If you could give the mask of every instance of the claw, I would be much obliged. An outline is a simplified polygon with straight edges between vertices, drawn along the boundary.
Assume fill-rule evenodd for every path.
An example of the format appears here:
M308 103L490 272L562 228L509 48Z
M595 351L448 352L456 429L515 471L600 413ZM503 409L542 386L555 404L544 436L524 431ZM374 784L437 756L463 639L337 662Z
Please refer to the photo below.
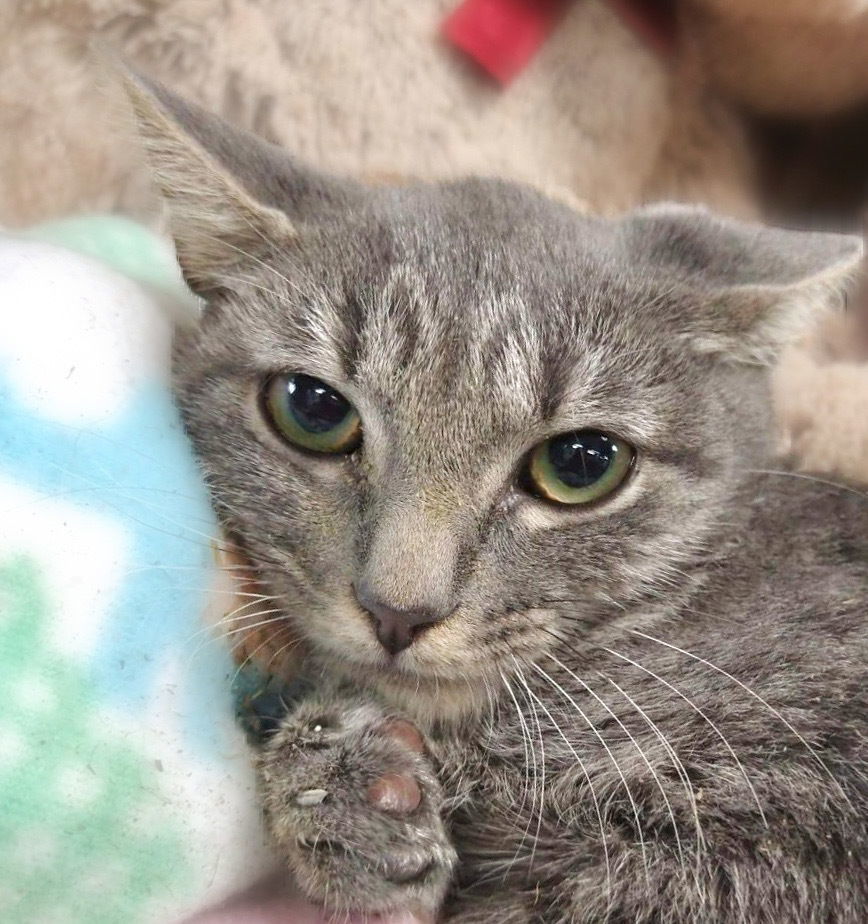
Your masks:
M328 794L326 790L320 789L310 789L299 793L296 797L296 804L302 807L308 807L320 804L325 800Z

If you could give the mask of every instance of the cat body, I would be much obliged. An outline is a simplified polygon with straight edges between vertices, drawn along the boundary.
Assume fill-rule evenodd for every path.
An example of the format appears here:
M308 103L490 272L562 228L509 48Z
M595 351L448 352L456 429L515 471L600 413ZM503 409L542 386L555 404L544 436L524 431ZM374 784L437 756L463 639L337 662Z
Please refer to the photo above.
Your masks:
M525 822L514 828L515 795L527 785L524 757L514 746L520 729L496 738L465 778L482 781L452 818L452 831L461 846L460 877L472 895L475 881L499 884L516 850L523 859L505 880L522 898L515 921L857 921L863 916L866 886L864 744L857 727L867 702L854 658L865 652L864 601L866 541L852 536L864 518L864 498L843 496L837 489L759 476L744 502L752 508L747 531L709 560L707 583L679 612L652 620L633 635L581 652L568 645L541 663L550 680L525 669L528 693L515 683L516 697L529 716L529 738L541 763L540 724L545 748L546 790L541 837L534 837L540 809L528 796ZM829 519L839 526L849 550L830 544ZM484 904L471 920L510 920L485 916ZM454 767L460 763L461 743L451 753ZM601 837L598 804L606 837Z
M440 778L429 796L448 816L449 840L458 853L441 861L456 869L446 920L475 922L660 921L685 922L861 921L868 884L864 721L866 700L860 661L866 652L864 597L868 552L864 524L865 497L802 478L755 475L740 498L747 514L740 530L704 561L701 587L677 609L649 607L632 634L608 633L595 645L557 644L536 669L515 665L504 682L512 689L491 711L456 722L437 722L408 695L376 693L384 715L407 714L424 729ZM330 691L320 680L317 695L298 714L302 725L352 712L366 688L356 684ZM288 771L285 749L297 731L291 722L263 763L276 776L278 801L304 784ZM321 771L299 764L303 778L322 783ZM374 729L382 718L371 716L364 727ZM376 850L388 849L381 835Z
M865 663L868 542L866 497L851 489L777 469L770 450L769 367L802 326L841 294L862 250L853 238L775 231L717 219L698 209L662 205L611 222L583 216L524 187L484 179L373 190L323 176L134 77L127 85L169 207L182 270L207 305L201 322L178 338L175 363L177 396L222 521L268 589L275 631L291 631L305 651L303 691L258 759L263 799L273 837L305 892L334 912L415 908L453 922L703 921L860 921L868 898Z

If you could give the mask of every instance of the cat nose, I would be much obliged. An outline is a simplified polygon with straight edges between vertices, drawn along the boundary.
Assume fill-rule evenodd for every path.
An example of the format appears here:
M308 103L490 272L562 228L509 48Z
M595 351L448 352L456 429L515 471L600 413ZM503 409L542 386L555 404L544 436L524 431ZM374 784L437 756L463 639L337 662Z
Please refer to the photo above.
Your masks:
M358 588L355 593L360 606L371 616L377 638L386 651L393 656L408 648L420 633L440 620L432 610L422 608L402 609L391 606L377 599L363 588Z

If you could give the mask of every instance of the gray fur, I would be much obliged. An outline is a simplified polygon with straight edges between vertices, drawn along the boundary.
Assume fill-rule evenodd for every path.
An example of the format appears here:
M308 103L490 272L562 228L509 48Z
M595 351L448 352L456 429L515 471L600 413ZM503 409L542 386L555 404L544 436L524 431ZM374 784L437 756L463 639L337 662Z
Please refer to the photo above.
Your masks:
M290 625L303 641L313 691L298 703L259 760L264 800L276 841L308 894L335 909L441 905L445 920L457 922L858 922L868 904L868 709L864 666L868 657L868 503L857 491L784 471L770 455L769 363L812 315L840 298L861 250L854 239L760 229L714 218L698 209L659 206L612 222L581 216L531 190L492 180L375 189L329 180L134 79L129 89L172 211L181 264L208 304L200 325L180 337L176 352L177 396L223 523L251 557L276 600L275 625ZM514 476L526 452L546 437L585 425L611 431L636 446L639 461L628 483L606 503L558 510L522 492ZM347 458L310 458L279 442L262 422L256 394L265 376L297 370L327 380L357 406L366 428L362 449ZM396 608L427 608L444 618L389 664L351 590L360 582ZM396 767L417 777L423 803L410 819L387 818L360 796L372 778ZM425 733L429 754L409 755L375 733L393 715L408 717ZM428 876L403 885L393 871L429 863ZM312 788L330 793L317 805L299 806L295 797Z

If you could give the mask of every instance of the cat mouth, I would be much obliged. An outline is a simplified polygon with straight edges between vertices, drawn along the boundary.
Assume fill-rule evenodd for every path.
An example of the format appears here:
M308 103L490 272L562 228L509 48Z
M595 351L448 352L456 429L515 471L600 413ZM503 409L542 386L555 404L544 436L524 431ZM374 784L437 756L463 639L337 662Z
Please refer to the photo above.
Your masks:
M368 661L363 656L342 654L331 650L329 654L335 668L360 683L378 685L385 691L391 690L403 696L409 695L424 700L437 699L444 695L452 696L453 689L467 691L472 678L468 669L457 676L456 671L443 671L437 663L417 656L410 658L404 652L395 657L389 656L379 660L373 655Z
M224 526L222 530L223 542L211 544L216 564L233 581L235 593L231 598L223 618L231 622L233 656L238 663L252 662L267 674L279 676L285 681L292 681L301 669L304 654L318 654L318 658L329 662L332 668L351 675L357 680L368 682L374 677L394 688L433 688L455 680L454 669L446 672L438 668L437 660L420 651L420 643L437 625L427 626L418 640L392 651L378 639L372 618L350 598L332 602L340 611L332 614L331 629L324 637L310 625L307 613L296 612L272 581L266 582L266 573L249 552L243 539L237 532ZM355 624L356 629L335 637L335 625ZM361 639L358 634L359 622L364 623L367 639Z

